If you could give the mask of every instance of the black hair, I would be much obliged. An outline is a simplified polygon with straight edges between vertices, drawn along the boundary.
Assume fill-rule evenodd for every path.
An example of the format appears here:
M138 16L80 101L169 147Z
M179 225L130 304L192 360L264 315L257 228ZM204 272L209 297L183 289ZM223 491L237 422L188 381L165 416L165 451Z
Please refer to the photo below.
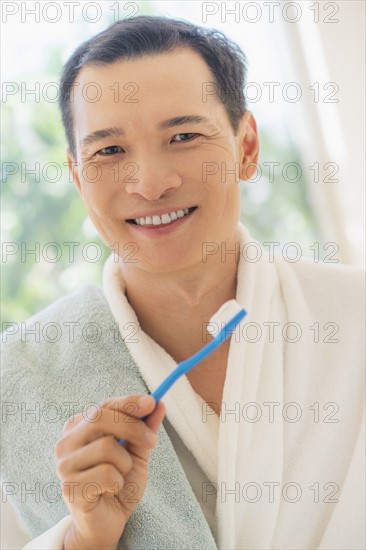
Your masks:
M66 137L72 154L76 159L76 151L73 128L73 118L70 102L72 87L79 72L85 65L108 65L118 60L138 58L148 55L169 52L182 47L188 47L195 51L205 60L213 75L215 88L227 112L232 127L236 135L240 120L246 110L244 90L247 68L246 56L237 44L231 41L220 31L197 26L186 21L159 16L137 16L119 21L80 45L65 64L61 76L59 100Z

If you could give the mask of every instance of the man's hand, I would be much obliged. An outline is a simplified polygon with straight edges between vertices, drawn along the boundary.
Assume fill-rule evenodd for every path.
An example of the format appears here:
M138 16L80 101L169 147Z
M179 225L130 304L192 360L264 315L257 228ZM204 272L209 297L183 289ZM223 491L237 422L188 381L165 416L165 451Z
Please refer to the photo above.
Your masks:
M155 406L154 398L146 394L137 394L107 400L100 403L100 408L85 418L81 413L72 417L64 424L62 437L56 442L55 453L57 460L57 474L62 483L62 494L74 522L65 536L64 550L70 550L78 548L89 549L111 549L116 548L129 518L139 503L145 491L148 473L148 460L151 449L156 445L158 438L156 434L164 418L166 410L162 401ZM122 438L127 440L123 447L114 437ZM147 399L145 404L138 401L142 396ZM151 414L144 422L140 418L147 414Z

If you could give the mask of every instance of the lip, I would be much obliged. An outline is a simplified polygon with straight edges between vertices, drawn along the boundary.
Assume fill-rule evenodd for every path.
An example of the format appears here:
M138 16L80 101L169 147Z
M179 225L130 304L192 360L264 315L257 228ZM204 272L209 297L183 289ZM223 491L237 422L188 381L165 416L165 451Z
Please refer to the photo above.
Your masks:
M192 208L197 205L189 205L191 206L177 207L169 207L161 208L151 212L142 214L134 215L127 219L125 220L134 220L142 217L146 218L148 216L152 217L153 216L160 216L163 214L173 212L177 212L178 210L182 210Z
M150 237L158 237L162 235L166 235L171 233L179 229L180 227L189 223L192 217L198 209L198 207L193 211L183 217L176 220L170 223L157 226L150 225L148 226L144 225L140 225L128 223L129 227L136 231L141 235L146 235Z

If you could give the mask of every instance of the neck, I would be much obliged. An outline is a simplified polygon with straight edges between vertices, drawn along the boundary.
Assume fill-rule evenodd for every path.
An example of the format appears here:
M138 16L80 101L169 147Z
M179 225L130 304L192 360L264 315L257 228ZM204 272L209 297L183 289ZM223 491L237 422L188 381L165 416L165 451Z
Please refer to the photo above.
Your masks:
M194 265L184 270L166 273L153 273L145 271L130 264L121 263L120 267L125 284L127 299L135 311L142 329L154 340L164 348L176 361L180 361L199 350L210 339L206 334L206 324L212 316L225 301L236 298L237 273L240 251L237 246L237 253L228 255L223 262L219 254L207 258L207 262Z

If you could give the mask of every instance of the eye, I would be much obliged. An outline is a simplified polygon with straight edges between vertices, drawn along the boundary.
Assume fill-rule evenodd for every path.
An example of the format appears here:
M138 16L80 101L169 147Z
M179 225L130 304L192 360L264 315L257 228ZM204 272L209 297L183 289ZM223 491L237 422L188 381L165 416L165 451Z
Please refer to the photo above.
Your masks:
M192 139L194 137L196 137L200 134L194 133L182 133L174 135L172 141L188 141ZM176 140L173 139L177 137L179 138Z
M95 154L98 155L98 154L102 156L110 156L117 153L121 152L124 150L119 146L117 146L113 145L115 146L110 146L102 149L96 152Z

